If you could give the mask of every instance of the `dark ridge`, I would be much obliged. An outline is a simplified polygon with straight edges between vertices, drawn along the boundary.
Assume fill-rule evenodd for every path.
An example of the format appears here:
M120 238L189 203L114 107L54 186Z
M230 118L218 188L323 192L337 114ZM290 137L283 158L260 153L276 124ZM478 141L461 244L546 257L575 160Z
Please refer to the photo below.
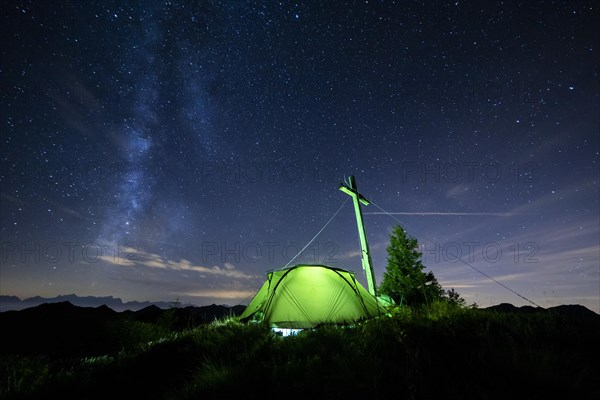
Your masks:
M0 348L0 354L15 354L30 355L41 354L51 356L73 357L108 354L120 351L126 342L134 342L141 338L132 336L140 326L131 324L147 324L142 332L150 336L169 330L180 330L190 328L231 315L236 316L243 312L244 306L231 307L220 305L163 309L153 304L135 312L131 311L118 312L105 305L94 307L78 307L66 301L62 302L44 304L18 311L9 311L0 313L0 324L3 328L3 344Z
M560 306L551 307L547 309L550 312L566 315L581 317L600 317L600 315L582 305L558 305Z
M137 311L149 306L154 305L163 309L167 309L173 306L173 303L165 302L135 301L123 302L122 299L109 296L95 297L97 296L78 296L73 293L68 295L61 295L51 298L45 298L36 296L22 300L16 296L0 295L0 312L4 312L14 310L21 310L41 305L47 303L58 303L67 301L77 306L84 307L96 307L105 305L118 312L130 310Z
M525 306L517 307L508 303L503 303L485 308L482 310L505 313L523 313L521 314L530 313L549 313L547 312L577 317L600 317L600 315L582 305L562 305L548 308Z
M502 303L500 304L485 308L483 309L486 310L500 312L508 312L531 313L542 312L547 311L541 307L524 306L518 307L508 303Z
M151 305L141 309L133 312L133 317L138 321L155 323L165 310L162 309L155 305Z
M484 308L484 310L494 311L501 312L514 312L519 311L517 307L511 304L507 303L502 303L500 304Z
M105 341L106 326L108 322L117 318L117 312L105 306L96 308L75 306L68 302L60 302L40 305L20 311L11 311L0 314L0 324L3 328L3 337L5 345L1 348L1 354L39 354L75 356L86 353L88 349L93 349L98 353L105 353L113 349Z

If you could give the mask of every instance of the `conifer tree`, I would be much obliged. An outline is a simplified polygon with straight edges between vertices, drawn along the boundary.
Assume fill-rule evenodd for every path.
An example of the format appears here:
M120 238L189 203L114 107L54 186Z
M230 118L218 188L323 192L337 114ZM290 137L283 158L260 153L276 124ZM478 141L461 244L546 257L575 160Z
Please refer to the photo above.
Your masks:
M424 273L424 266L421 261L422 254L419 250L417 240L407 235L401 226L396 226L390 236L390 243L387 249L387 267L381 284L379 288L379 293L388 295L398 304L407 304L411 306L426 304L443 297L444 291L431 271Z

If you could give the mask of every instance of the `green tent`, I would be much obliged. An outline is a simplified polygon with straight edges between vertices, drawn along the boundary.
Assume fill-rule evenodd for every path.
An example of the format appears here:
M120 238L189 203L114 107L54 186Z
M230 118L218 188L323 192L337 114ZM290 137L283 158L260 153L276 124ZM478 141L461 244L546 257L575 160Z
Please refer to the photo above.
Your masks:
M267 322L271 327L280 328L303 329L311 328L324 324L347 324L384 314L385 310L377 301L356 279L354 273L342 269L321 265L297 265L285 269L268 272L266 281L250 303L240 317L242 321Z

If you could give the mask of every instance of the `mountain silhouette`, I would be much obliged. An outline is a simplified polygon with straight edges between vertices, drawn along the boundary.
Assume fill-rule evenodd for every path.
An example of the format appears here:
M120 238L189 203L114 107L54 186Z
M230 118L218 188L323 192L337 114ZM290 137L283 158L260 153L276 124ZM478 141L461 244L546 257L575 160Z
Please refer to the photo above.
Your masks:
M527 306L517 307L508 303L503 303L485 308L483 309L496 312L527 313L546 312L564 315L582 317L598 317L598 314L582 305L575 304L569 305L561 305L547 308Z
M36 296L22 300L16 296L4 295L0 296L0 312L15 310L20 310L41 305L41 304L52 303L69 302L74 305L82 307L97 307L105 305L116 311L123 311L127 310L136 311L152 305L165 309L172 307L174 303L166 302L135 301L123 302L122 299L111 296L95 297L97 296L78 296L74 294L61 295L51 298L47 298Z

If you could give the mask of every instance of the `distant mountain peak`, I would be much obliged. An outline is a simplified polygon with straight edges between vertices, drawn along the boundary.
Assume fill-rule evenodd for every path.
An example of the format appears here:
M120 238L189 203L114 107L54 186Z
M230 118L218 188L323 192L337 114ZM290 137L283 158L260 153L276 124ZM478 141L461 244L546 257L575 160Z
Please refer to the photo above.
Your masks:
M160 309L167 309L172 307L173 302L163 302L137 301L123 302L121 298L116 298L112 296L79 296L75 294L67 294L65 295L60 295L50 298L46 298L38 296L22 299L17 296L9 295L0 295L0 312L15 310L20 310L41 305L42 304L51 303L68 302L75 306L84 307L98 307L105 306L115 311L123 311L127 310L136 311L140 310L149 306L154 306ZM181 304L182 308L191 304Z
M499 312L516 312L521 313L544 312L550 312L574 315L594 315L598 316L598 314L586 307L578 304L566 305L561 305L547 308L537 307L526 305L518 307L508 303L502 303L500 304L484 308L484 310L489 310Z

